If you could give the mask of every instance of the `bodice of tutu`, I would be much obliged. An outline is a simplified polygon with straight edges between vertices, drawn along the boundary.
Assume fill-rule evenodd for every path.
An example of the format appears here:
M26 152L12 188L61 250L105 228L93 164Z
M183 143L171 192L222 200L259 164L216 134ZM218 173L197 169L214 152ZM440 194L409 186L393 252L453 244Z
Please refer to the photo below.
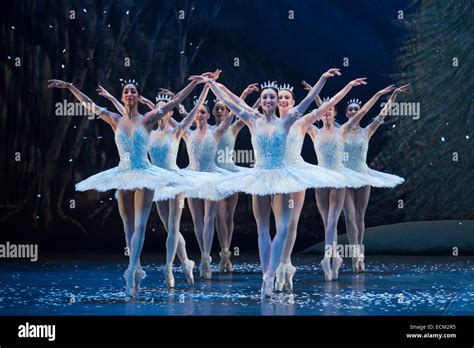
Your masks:
M188 169L198 171L216 171L217 167L215 164L215 159L217 151L217 143L214 137L209 130L205 135L201 137L197 135L198 131L193 131L190 135L188 139L187 145L187 149L189 160L189 165Z
M292 165L300 164L304 162L304 160L301 155L301 153L304 141L305 134L302 134L299 128L295 127L291 127L287 137L286 143L285 158L287 164Z
M369 141L365 133L366 132L362 128L361 133L357 134L350 132L346 137L344 145L344 149L346 156L344 163L345 167L360 172L365 172L368 168L366 163L368 148Z
M251 140L255 154L256 162L255 167L265 169L280 168L284 167L285 152L287 136L283 124L275 122L272 128L262 125L258 125L258 122L254 129Z
M217 145L217 151L215 161L216 165L222 168L231 170L236 167L233 161L233 157L232 157L235 145L235 141L236 139L230 127L229 127L220 139Z
M119 167L125 169L144 169L150 167L151 165L147 155L147 147L149 138L149 134L143 126L140 126L130 135L121 129L117 129L115 133L115 140L120 158Z
M339 170L344 169L343 161L344 143L338 134L334 135L336 136L326 138L318 134L314 142L314 146L318 161L318 165L325 168L332 170Z
M179 148L179 144L174 138L173 134L168 132L164 131L158 129L152 133L148 146L148 150L152 163L157 166L165 169L178 170L179 168L176 163Z

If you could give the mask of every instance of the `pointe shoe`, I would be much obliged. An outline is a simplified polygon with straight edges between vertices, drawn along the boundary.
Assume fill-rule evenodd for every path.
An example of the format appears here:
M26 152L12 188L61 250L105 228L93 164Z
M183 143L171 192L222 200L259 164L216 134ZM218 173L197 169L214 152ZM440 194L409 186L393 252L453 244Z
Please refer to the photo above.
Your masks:
M320 264L324 272L325 280L328 281L332 281L332 272L330 264L330 258L328 257L324 257Z
M195 262L191 260L187 260L183 262L182 266L183 272L185 275L188 283L190 284L194 284L193 270L195 266Z
M359 271L358 262L358 258L356 257L352 257L352 269L353 273L358 273Z
M274 286L275 278L275 274L271 274L268 270L263 276L263 280L261 290L261 294L262 298L267 297L271 298L272 296Z
M357 258L357 262L358 272L365 272L365 265L364 260L364 256L363 254Z
M212 277L211 265L212 259L210 256L202 256L201 258L200 275L202 278L207 279L211 279Z
M165 279L165 284L166 284L168 288L174 288L175 284L175 282L172 270L172 263L167 263L164 267L163 271Z
M231 272L233 271L233 267L231 262L230 260L231 252L227 250L222 250L219 254L221 258L219 264L219 272Z
M293 292L293 277L296 272L296 267L295 267L290 263L288 263L288 265L286 269L285 278L287 290L291 292L292 290Z
M147 276L146 272L143 270L141 266L138 266L136 271L135 274L135 282L137 291L139 291L141 287L141 283L143 279Z
M286 276L285 278L288 263L280 263L277 268L276 271L275 291L281 292L284 290L286 282Z
M332 259L332 279L337 281L338 277L339 270L343 263L343 260L340 255L336 254Z
M126 268L128 269L124 272L124 276L126 283L126 294L128 297L135 298L137 295L137 291L136 287L135 278L136 268L132 270L133 269Z

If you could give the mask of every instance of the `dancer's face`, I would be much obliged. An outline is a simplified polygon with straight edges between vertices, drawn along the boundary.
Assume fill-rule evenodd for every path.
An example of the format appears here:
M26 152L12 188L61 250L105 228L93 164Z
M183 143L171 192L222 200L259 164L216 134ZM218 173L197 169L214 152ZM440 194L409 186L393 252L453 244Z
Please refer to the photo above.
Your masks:
M165 121L169 121L169 120L174 113L174 111L172 110L168 112L163 116L162 120ZM167 103L163 101L159 101L157 105L157 106L162 108L162 107Z
M205 124L208 120L210 116L208 109L205 106L201 105L198 110L195 116L195 121L198 126Z
M221 122L225 117L227 115L228 111L224 103L220 101L219 101L215 103L213 110L213 115L217 122Z
M129 105L127 106L132 107L136 106L139 98L139 94L137 89L135 85L133 84L129 84L125 85L122 91L122 103L125 105Z
M292 107L294 106L295 102L291 92L286 90L282 90L278 92L278 108L282 111L287 111Z
M356 115L360 109L360 108L359 104L355 103L352 103L348 105L346 113L346 117L350 119Z
M277 94L275 90L268 88L262 91L260 98L260 105L265 113L272 113L275 111L277 104Z
M333 124L335 115L336 115L335 107L333 106L331 106L322 116L322 120L324 124L325 125L329 125Z

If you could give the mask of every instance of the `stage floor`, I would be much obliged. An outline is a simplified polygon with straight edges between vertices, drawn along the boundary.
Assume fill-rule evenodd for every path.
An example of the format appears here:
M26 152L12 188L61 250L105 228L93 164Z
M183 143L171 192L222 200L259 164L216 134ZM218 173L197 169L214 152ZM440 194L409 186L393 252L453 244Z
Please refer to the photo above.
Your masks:
M292 258L298 269L294 279L295 286L294 293L274 294L272 299L262 300L260 294L261 274L257 257L246 256L234 257L235 271L231 274L214 274L212 280L199 280L197 268L195 273L196 281L194 285L187 285L179 267L175 268L176 289L170 291L165 288L162 272L164 256L144 255L141 263L149 276L142 282L141 299L130 301L125 297L123 272L126 267L126 259L107 255L79 256L75 255L44 259L37 262L3 260L0 272L0 315L262 315L474 315L474 257L408 256L366 256L367 273L354 275L350 268L351 261L346 258L338 281L325 282L319 262L321 256L301 256ZM218 270L214 262L214 271Z

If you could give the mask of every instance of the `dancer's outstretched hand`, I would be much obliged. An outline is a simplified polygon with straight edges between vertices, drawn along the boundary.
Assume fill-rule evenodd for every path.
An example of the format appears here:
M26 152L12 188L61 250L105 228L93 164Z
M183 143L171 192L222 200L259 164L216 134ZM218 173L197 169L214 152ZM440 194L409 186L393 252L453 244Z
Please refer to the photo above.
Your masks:
M60 80L55 79L51 79L49 80L48 81L48 88L52 88L67 89L69 84L70 83Z
M396 87L395 85L392 85L388 86L381 90L377 92L380 96L384 95L393 91L397 88Z
M139 99L138 100L139 103L142 104L146 105L147 104L147 100L142 96L140 95Z
M411 85L409 84L405 84L407 85L404 85L396 89L396 92L399 93L406 93L411 92Z
M304 80L302 81L301 82L303 86L306 91L310 91L312 88L312 86Z
M222 73L222 70L218 69L217 69L213 72L207 72L201 75L202 76L206 77L214 81L215 81L219 78L221 73Z
M258 84L259 83L254 83L249 85L248 85L244 91L243 90L243 94L248 95L252 94L251 93L259 91Z
M368 78L364 77L362 78L358 78L349 82L350 85L354 87L354 86L367 85L366 79Z
M99 85L97 89L96 90L96 91L99 95L104 97L107 98L112 98L112 96L103 86Z
M198 83L207 83L213 80L207 76L206 77L204 73L203 75L191 75L189 78L190 81L196 81Z
M167 89L163 88L159 88L160 93L167 94L173 97L175 94L175 93Z
M333 77L336 76L340 76L342 75L340 71L341 70L337 68L334 68L330 69L322 75L322 77L327 78Z

